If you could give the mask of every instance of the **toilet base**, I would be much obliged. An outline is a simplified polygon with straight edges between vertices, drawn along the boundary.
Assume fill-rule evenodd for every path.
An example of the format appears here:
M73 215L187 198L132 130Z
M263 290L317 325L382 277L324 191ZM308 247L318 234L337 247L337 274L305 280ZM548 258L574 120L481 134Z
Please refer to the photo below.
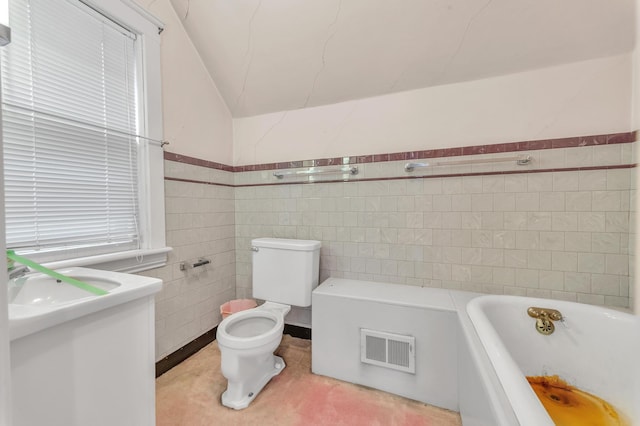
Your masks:
M224 406L238 410L249 407L248 406L270 380L281 373L287 365L281 357L273 355L273 367L270 369L252 386L253 390L247 394L245 394L239 398L233 398L229 396L237 393L237 389L233 389L236 387L240 387L241 385L230 382L228 384L227 390L221 395L221 401Z

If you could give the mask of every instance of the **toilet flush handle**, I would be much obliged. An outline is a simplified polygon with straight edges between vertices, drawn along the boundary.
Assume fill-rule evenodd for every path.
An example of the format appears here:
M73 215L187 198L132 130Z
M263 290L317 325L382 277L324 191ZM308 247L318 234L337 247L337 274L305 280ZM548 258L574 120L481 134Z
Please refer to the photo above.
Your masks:
M251 246L251 250L254 252L258 252L259 250L259 248L255 246Z

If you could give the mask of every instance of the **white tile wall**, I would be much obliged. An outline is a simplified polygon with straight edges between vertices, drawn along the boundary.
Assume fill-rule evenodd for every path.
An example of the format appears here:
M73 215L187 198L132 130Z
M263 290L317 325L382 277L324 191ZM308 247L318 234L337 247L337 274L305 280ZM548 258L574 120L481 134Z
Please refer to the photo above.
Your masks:
M337 177L328 175L314 178L317 183L268 186L230 187L166 180L167 244L174 247L167 266L144 273L162 278L165 286L156 299L157 359L164 357L220 323L219 304L236 297L251 297L250 239L264 236L315 239L322 240L321 279L333 276L501 294L525 295L615 306L629 306L632 292L634 220L630 213L635 210L635 169L617 169L379 181L322 183ZM534 160L526 169L580 167L631 163L631 144L527 152ZM272 171L232 173L166 160L165 176L231 185L291 182L297 178L274 179ZM512 164L484 164L418 169L410 174L404 172L404 161L360 165L356 179L401 176L429 176L437 174L524 170ZM185 272L178 270L180 261L194 261L199 257L209 258L213 264ZM509 153L485 156L513 156ZM482 157L455 157L459 160Z
M221 321L219 305L234 298L236 290L234 188L221 186L165 180L167 245L173 247L173 252L169 254L168 266L142 273L164 279L163 290L156 297L156 359L161 359L213 328ZM209 182L233 183L232 173L170 161L165 161L165 176ZM200 256L209 259L211 264L182 272L179 267L180 261L195 262Z
M249 244L252 238L270 236L322 240L321 281L330 276L503 294L515 294L625 307L629 306L631 169L616 169L459 177L446 177L404 180L298 184L236 188L236 251L238 296L250 296L251 288ZM619 164L626 147L613 145L529 152L534 159L531 169L539 168L553 160L553 168ZM375 176L406 176L402 162L360 164L359 178ZM236 173L236 184L274 183L269 172ZM515 166L493 165L456 166L455 171L523 170ZM453 169L439 168L417 170L411 175L426 176L447 172Z

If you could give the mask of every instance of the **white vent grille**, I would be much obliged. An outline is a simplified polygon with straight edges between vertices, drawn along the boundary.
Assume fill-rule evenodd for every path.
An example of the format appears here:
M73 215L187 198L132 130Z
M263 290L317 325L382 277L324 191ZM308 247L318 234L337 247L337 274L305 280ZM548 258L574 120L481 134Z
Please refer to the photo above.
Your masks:
M411 336L400 335L365 329L361 329L361 362L375 365L411 373L415 373L415 338Z

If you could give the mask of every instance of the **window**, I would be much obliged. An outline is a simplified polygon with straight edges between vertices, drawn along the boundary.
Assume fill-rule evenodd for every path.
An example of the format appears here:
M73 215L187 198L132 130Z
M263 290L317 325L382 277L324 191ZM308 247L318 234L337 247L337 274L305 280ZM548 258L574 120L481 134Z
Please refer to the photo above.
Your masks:
M159 251L164 256L163 181L151 181L162 167L162 153L157 141L159 122L157 109L148 105L159 90L157 70L149 72L151 55L158 48L148 40L157 38L154 25L142 32L110 17L103 9L99 11L78 0L10 0L12 43L2 51L2 104L4 143L6 236L8 248L14 248L41 262L49 262L82 257L85 264L108 262L125 254L138 259L131 265L115 269L146 269L142 255ZM156 257L151 263L158 267Z

